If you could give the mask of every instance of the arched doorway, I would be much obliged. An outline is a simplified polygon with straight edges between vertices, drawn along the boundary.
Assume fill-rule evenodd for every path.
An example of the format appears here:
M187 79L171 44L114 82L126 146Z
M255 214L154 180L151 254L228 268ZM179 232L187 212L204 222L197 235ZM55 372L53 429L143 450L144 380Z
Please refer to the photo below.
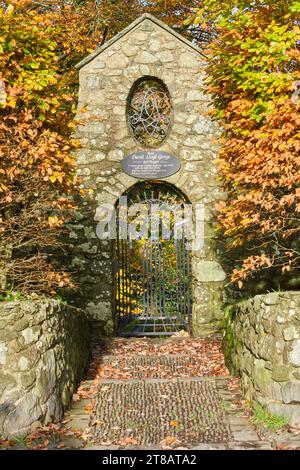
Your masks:
M189 246L187 235L188 224L191 220L191 206L185 196L172 185L159 181L146 181L135 185L126 192L118 201L116 206L117 214L117 238L114 251L115 267L115 298L117 319L119 334L129 336L150 336L171 335L182 329L188 329L191 312L191 262Z

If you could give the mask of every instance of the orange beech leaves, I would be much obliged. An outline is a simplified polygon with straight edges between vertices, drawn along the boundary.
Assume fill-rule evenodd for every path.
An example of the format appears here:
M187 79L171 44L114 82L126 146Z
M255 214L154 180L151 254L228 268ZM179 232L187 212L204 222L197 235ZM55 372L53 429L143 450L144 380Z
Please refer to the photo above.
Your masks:
M191 2L174 0L169 1L161 0L147 3L136 0L99 2L95 0L82 1L48 0L37 2L30 0L9 0L1 3L0 10L0 290L16 290L22 293L37 292L55 292L56 287L72 286L71 282L61 266L55 264L54 252L63 248L60 235L72 207L73 196L79 193L74 152L79 144L70 137L75 126L73 121L77 103L78 75L74 65L103 42L121 30L142 13L147 11L153 13L177 28L182 28L183 19L191 10Z
M61 248L60 232L72 205L72 196L79 193L74 152L78 144L71 139L77 92L77 74L74 70L74 64L93 49L99 41L100 35L89 32L93 9L74 7L58 2L45 2L43 9L37 2L18 0L0 5L0 189L0 267L6 271L6 281L2 281L1 290L14 289L22 293L39 292L54 292L55 287L72 286L68 275L54 263L53 249Z
M300 1L272 0L260 1L234 0L222 1L204 0L193 21L204 28L214 22L217 35L211 42L209 48L210 59L208 66L208 90L212 96L215 110L214 115L222 124L224 131L222 148L220 152L219 165L228 200L218 204L220 228L224 236L228 252L228 258L232 263L232 280L242 287L245 280L270 271L275 279L284 279L283 274L293 275L299 269L300 253L299 236L300 232L300 95L296 88L300 78L299 61L299 19Z

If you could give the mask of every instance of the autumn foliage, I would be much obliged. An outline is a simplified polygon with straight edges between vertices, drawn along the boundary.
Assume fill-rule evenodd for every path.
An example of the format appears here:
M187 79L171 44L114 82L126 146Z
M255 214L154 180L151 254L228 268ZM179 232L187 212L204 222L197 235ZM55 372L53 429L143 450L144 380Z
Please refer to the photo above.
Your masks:
M299 236L300 232L300 93L296 90L300 83L299 19L300 1L270 0L230 0L224 1L204 0L192 22L210 29L214 23L215 34L207 52L210 56L208 68L208 90L212 94L215 118L220 121L224 129L224 138L219 161L224 187L228 194L228 201L218 205L220 227L225 237L229 260L232 260L232 278L241 288L246 278L265 276L269 272L274 284L281 284L299 270L300 252Z
M95 25L103 31L108 39L118 33L145 12L152 14L166 23L178 31L190 36L194 31L189 31L183 24L186 17L192 13L194 7L201 3L196 0L152 0L148 1L140 0L103 0L97 3L95 10Z
M33 292L53 292L57 286L71 285L69 277L55 262L54 252L61 248L60 231L72 205L72 196L78 192L74 151L77 142L71 140L72 122L76 108L77 76L72 66L95 47L99 39L96 33L90 33L90 21L92 13L88 9L74 8L55 2L55 8L49 1L49 8L40 8L37 3L24 0L17 0L0 7L0 169L0 225L2 265L9 280L9 285L2 280L2 290L8 287L24 293Z
M191 10L190 1L160 0L146 3L140 0L115 1L47 0L40 2L29 0L9 0L0 3L0 290L11 289L24 293L33 292L55 292L56 288L71 285L70 277L56 261L56 256L63 247L61 235L73 204L73 196L79 194L74 153L77 143L72 140L73 121L77 103L78 75L74 65L103 42L117 33L145 11L153 13L173 26L181 28L183 19Z
M72 206L72 196L79 193L74 154L77 144L71 137L77 100L78 78L74 65L105 40L117 33L145 11L152 13L179 31L199 42L210 38L208 88L213 97L215 118L220 120L224 128L224 144L220 153L220 169L228 196L226 204L219 204L221 230L225 236L229 262L233 260L232 279L240 284L258 273L294 273L299 267L300 251L299 244L300 180L299 163L299 94L296 90L300 78L299 65L299 0L199 0L195 1L161 0L146 2L139 0L114 1L48 0L37 2L30 0L1 1L0 12L0 277L1 290L5 288L2 272L5 264L11 288L23 291L51 292L58 286L70 284L69 278L55 262L54 250L61 249L60 232ZM194 17L184 29L183 20L194 11Z

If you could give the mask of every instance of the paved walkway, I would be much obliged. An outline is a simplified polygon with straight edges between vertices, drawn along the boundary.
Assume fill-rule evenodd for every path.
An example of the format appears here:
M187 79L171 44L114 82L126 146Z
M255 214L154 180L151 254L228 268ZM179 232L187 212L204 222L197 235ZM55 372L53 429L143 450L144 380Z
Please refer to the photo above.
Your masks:
M90 373L96 379L83 382L78 393L79 400L75 401L69 414L69 426L82 432L87 443L83 448L105 450L130 448L141 449L273 449L270 442L261 440L241 404L241 395L236 381L229 376L220 351L220 343L218 337L209 341L175 338L171 340L126 340L116 339L103 355L103 345L99 346L92 362Z
M106 340L96 339L93 350L93 356L87 376L74 395L71 408L61 423L48 426L38 430L22 441L8 442L8 448L107 450L127 449L166 450L243 450L300 449L300 433L287 427L276 432L257 432L242 396L237 379L230 376L225 366L221 346L221 339L217 337L202 339L174 337L166 340L152 339L122 339Z

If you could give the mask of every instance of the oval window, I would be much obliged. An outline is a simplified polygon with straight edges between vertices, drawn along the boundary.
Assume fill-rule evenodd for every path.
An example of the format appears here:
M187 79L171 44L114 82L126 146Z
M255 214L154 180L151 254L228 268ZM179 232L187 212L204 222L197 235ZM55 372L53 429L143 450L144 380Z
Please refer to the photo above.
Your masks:
M149 77L150 78L144 78L135 83L129 96L128 109L128 120L134 136L139 143L147 147L156 147L162 144L166 138L172 122L172 110L170 96L167 88L162 82L157 79Z

